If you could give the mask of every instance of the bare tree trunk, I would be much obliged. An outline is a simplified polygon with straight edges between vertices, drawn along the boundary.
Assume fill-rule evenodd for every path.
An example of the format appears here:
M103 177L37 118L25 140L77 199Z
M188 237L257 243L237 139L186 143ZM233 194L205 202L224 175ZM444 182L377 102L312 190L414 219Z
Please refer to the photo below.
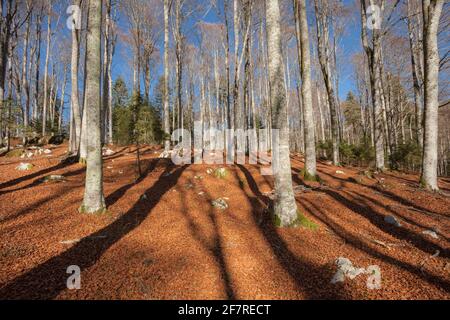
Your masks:
M415 112L415 122L416 134L415 132L416 142L421 146L423 146L423 141L422 118L422 99L419 80L418 75L418 69L416 69L420 66L416 63L417 49L414 38L414 29L412 21L412 10L410 0L407 0L407 23L408 27L409 39L411 54L411 64L412 68L413 88L414 92Z
M297 44L299 58L301 61L300 72L302 80L302 101L303 113L303 117L305 146L305 167L304 178L316 180L317 179L315 137L315 123L313 115L312 97L311 78L311 65L310 50L309 35L305 0L294 0L294 9L296 22Z
M182 107L182 76L183 72L182 57L182 51L183 41L181 31L181 1L175 1L175 24L174 31L175 47L176 69L176 97L177 119L177 127L181 129L182 118L183 114Z
M59 113L58 126L58 131L61 135L62 131L62 123L64 111L64 107L65 103L64 101L66 88L67 80L67 65L64 66L63 75L63 84L61 93L61 97Z
M109 77L110 73L109 71L110 63L110 47L111 11L111 0L106 0L105 3L106 12L105 17L104 44L103 49L103 83L102 102L102 119L101 123L102 127L102 141L106 142L107 138L107 116L110 108L108 107L109 101L110 81Z
M79 153L79 164L86 165L88 153L88 138L89 132L88 134L87 115L87 100L86 96L87 88L87 79L86 81L87 73L87 50L85 49L83 62L84 64L84 72L83 79L84 77L83 86L83 92L82 97L83 105L82 112L81 131ZM88 20L90 7L88 2L87 4L86 12L85 16L86 22L86 26L89 27L89 22ZM86 31L83 38L86 49L87 46L87 31Z
M340 165L339 152L339 125L337 101L331 76L330 67L329 41L328 42L329 35L328 18L325 11L329 9L324 7L323 1L319 6L319 0L315 0L315 7L318 43L318 52L319 60L326 89L328 96L328 100L330 108L330 116L332 137L333 155L333 165Z
M439 54L437 37L440 17L443 9L444 0L423 0L423 19L424 29L423 33L424 41L424 75L425 101L424 108L425 112L424 117L425 122L424 129L424 147L422 168L421 185L426 189L435 191L439 189L437 175L438 151L438 122L439 92L438 88L439 82Z
M273 129L279 129L279 140L278 145L273 144L278 150L272 152L277 160L274 167L275 173L275 185L276 197L274 201L274 213L278 224L283 227L290 226L296 222L297 216L297 207L294 196L292 184L289 143L289 130L287 122L287 110L285 92L283 85L283 72L281 34L281 21L279 2L278 0L266 0L266 23L268 42L269 71L270 85L270 95L272 114L272 122Z
M231 110L230 87L230 49L229 45L230 37L229 32L228 9L228 1L230 0L223 0L224 6L224 15L226 32L225 47L226 54L225 54L226 76L226 89L227 87L226 96L226 110L227 128L231 129Z
M25 130L29 127L30 104L30 90L28 80L27 67L28 69L28 53L30 33L31 15L27 20L25 33L23 45L23 50L22 73L22 92L24 93L23 112L23 123ZM30 4L27 0L27 5L28 11L30 8ZM26 143L27 138L24 134L24 143Z
M86 180L84 198L80 211L84 213L101 213L105 211L106 207L103 192L102 151L101 140L101 90L100 86L101 74L101 32L102 10L102 0L90 0L89 4L87 41L86 82L86 107L87 125L89 132L87 160Z
M234 34L234 73L233 96L233 123L232 127L237 130L240 113L239 106L239 78L240 70L238 70L239 50L240 25L239 20L240 22L239 15L239 0L234 0L233 4Z
M372 97L373 111L373 133L375 144L376 169L382 171L385 169L384 157L383 120L383 112L381 102L381 94L380 90L381 72L380 66L381 60L381 38L380 30L376 28L373 29L373 34L372 38L373 48L369 47L367 32L367 17L365 0L360 0L361 4L361 20L362 30L361 34L362 38L363 46L366 52L369 68Z
M36 48L35 71L35 88L34 93L33 116L33 120L37 120L38 116L38 111L39 104L38 100L39 96L39 91L40 69L40 62L41 48L42 30L41 23L42 25L43 9L42 5L41 9L36 18Z
M46 136L46 127L47 115L48 99L49 101L48 94L48 68L51 46L51 14L52 2L51 0L48 2L47 25L47 43L45 63L44 76L44 96L42 116L42 136Z
M111 41L110 46L108 65L107 76L109 82L108 99L108 138L107 140L108 144L113 144L113 102L112 89L113 85L112 74L112 64L115 48L115 44L116 40L115 39Z
M170 148L170 123L169 100L169 10L170 12L169 4L169 0L164 0L164 121L165 143L165 149L167 152Z
M81 132L81 115L79 97L78 80L79 58L79 52L80 48L79 39L79 30L75 27L76 23L74 20L72 27L72 42L71 65L71 105L73 121L74 131L74 135L71 137L75 140L70 144L70 148L72 153L78 153L80 144ZM76 1L76 5L81 6L81 0Z

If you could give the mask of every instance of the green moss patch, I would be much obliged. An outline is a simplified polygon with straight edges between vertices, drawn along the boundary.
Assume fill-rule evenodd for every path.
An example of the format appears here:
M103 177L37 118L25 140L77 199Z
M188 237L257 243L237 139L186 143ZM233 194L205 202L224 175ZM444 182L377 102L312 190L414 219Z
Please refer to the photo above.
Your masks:
M15 149L13 150L12 150L5 155L6 157L11 158L20 157L24 154L24 150L22 149Z
M317 182L321 183L322 181L318 175L313 175L305 171L307 170L303 169L302 169L299 174L300 177L306 182Z
M303 214L299 211L297 211L297 217L289 226L285 226L288 228L304 228L312 231L316 231L320 228L319 227L316 223L309 219ZM277 215L273 214L273 222L275 226L281 228L281 221L279 217Z

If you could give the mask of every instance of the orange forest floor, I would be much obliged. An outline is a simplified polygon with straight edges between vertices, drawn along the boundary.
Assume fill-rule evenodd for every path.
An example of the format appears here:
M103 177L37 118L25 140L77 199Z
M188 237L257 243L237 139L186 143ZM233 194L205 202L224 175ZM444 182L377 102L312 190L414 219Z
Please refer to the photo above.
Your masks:
M157 159L156 149L148 147L142 150L143 177L135 182L135 148L112 148L117 152L104 160L104 190L109 212L101 216L78 214L84 191L84 169L80 164L66 165L59 164L67 146L53 147L53 153L26 159L0 157L0 298L5 299L337 299L450 299L450 179L440 179L442 193L436 194L420 190L417 175L388 172L372 177L363 176L358 168L339 168L323 163L318 166L322 183L304 183L298 174L304 165L300 156L292 156L293 177L298 207L303 214L319 226L316 231L306 228L280 229L273 227L268 209L273 183L272 178L261 176L258 166L227 166L228 174L223 180L208 174L208 165L175 166L167 160ZM368 274L334 284L330 282L337 269L335 260L340 257L349 258L355 267L379 266L381 273L381 289L371 291L367 285ZM67 290L67 267L75 264L81 268L81 290ZM56 174L65 175L66 182L44 183L42 177ZM210 202L219 198L227 199L229 207L223 210L213 207ZM22 161L36 165L31 171L19 171L15 169ZM391 214L400 221L401 227L390 225L383 218ZM435 230L439 239L423 234L425 230Z

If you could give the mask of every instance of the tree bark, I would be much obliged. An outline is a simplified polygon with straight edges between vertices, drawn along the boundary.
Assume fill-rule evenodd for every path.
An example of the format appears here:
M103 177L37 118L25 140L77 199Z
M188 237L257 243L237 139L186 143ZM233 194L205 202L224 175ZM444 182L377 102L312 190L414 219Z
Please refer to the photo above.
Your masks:
M324 80L325 86L327 92L330 109L330 116L332 137L333 155L333 165L340 165L339 152L339 125L337 101L332 81L330 67L329 40L328 41L329 35L328 18L325 11L329 9L324 7L323 3L319 4L319 0L315 0L315 7L317 31L319 62Z
M169 100L169 10L170 12L169 4L169 0L164 0L164 121L165 143L165 151L168 151L170 148L170 123Z
M421 146L423 146L423 141L422 118L422 98L419 80L418 73L417 54L417 50L416 43L414 39L414 29L412 19L412 14L413 16L410 0L407 0L407 20L408 30L410 49L412 71L413 85L414 94L415 112L415 123L416 133L415 131L416 142Z
M47 43L45 63L44 74L44 96L42 116L42 136L46 135L47 108L48 106L48 69L51 46L51 14L52 2L50 1L48 2L47 25Z
M105 211L106 207L103 192L102 150L101 139L101 90L100 86L101 74L101 32L102 10L102 0L90 0L89 4L87 41L86 48L86 67L86 105L87 127L89 131L87 154L87 164L85 188L84 199L80 211L86 213L101 213Z
M440 17L443 9L444 0L423 0L423 21L424 29L423 33L424 41L424 96L425 100L424 107L425 112L424 117L424 148L422 166L421 184L425 189L436 191L439 189L437 176L438 154L438 118L439 96L439 65L438 36L437 38Z
M375 145L376 169L382 172L385 168L384 154L383 123L383 112L381 102L381 94L380 90L381 72L380 66L381 60L381 35L380 30L375 28L373 30L372 43L372 48L369 46L367 32L367 20L365 0L360 0L361 4L361 33L363 45L366 53L368 62L370 77L373 111L373 134Z
M304 175L305 179L316 179L317 172L316 165L315 127L315 123L313 113L311 79L311 64L310 51L309 34L306 10L306 0L294 0L294 9L296 25L298 56L300 60L300 71L302 83L302 102L303 116L305 147L305 164Z
M269 73L270 83L270 98L272 113L272 123L273 129L279 129L279 138L278 145L274 145L276 150L271 153L277 158L274 168L275 188L276 196L274 203L274 213L280 226L284 227L293 225L297 218L297 207L294 196L292 184L289 143L289 130L287 120L287 112L286 99L283 81L283 68L282 57L280 9L278 0L266 0L266 24L268 43Z
M74 129L74 135L71 137L75 140L70 144L72 153L78 153L79 149L81 134L81 115L79 97L78 79L79 59L79 30L75 27L75 23L74 21L72 32L72 41L71 64L71 105L73 121ZM81 6L81 0L76 1L76 5Z

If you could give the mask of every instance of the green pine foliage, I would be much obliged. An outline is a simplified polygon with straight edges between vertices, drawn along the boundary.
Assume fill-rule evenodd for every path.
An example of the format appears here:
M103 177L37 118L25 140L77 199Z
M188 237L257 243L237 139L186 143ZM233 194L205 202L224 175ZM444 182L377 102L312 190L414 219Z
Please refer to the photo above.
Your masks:
M162 142L163 138L161 119L160 114L156 108L151 103L142 100L140 94L134 94L129 99L128 90L125 84L120 77L114 84L114 100L113 113L113 140L116 145L125 145L138 143L141 144L158 144Z

